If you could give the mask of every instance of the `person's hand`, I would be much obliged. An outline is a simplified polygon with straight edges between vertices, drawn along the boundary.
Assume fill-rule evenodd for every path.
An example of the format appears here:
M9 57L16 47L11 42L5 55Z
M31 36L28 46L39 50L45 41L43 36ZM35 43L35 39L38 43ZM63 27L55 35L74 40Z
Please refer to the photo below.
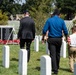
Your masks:
M42 37L42 44L44 44L44 34Z
M43 39L42 40L42 44L44 44L45 43Z
M44 37L44 41L47 41L48 37L48 36L45 35Z
M31 41L34 42L34 39Z
M70 46L70 41L71 41L69 36L68 38L67 36L67 41Z
M21 38L17 37L16 40L19 40Z
M14 39L17 40L21 40L18 38Z

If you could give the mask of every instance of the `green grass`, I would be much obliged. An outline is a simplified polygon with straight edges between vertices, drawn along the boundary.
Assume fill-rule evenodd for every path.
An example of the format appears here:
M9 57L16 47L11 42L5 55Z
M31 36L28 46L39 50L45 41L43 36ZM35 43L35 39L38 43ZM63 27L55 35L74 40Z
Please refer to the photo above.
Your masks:
M2 49L4 45L0 45L0 75L19 75L18 72L18 63L19 49L19 45L9 45L10 49L10 67L7 69L2 66ZM28 66L28 68L27 75L40 75L40 58L42 55L46 55L46 47L44 43L44 45L40 43L39 52L35 52L34 49L34 43L32 43L31 48L31 57L29 62L27 66ZM60 63L60 67L58 75L72 75L74 74L70 72L69 69L69 61L67 56L67 58L63 58L61 57Z

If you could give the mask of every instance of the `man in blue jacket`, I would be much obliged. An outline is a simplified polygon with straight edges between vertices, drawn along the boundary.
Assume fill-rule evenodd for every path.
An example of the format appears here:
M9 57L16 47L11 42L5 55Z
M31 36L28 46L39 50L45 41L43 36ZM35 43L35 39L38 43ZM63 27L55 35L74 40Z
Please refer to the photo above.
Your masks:
M63 20L59 17L60 15L60 11L57 9L55 9L55 10L52 17L48 19L47 20L43 28L43 35L42 42L44 42L44 37L46 34L48 30L48 39L47 40L48 44L48 48L50 52L50 56L52 61L52 71L55 73L53 74L58 74L59 65L60 59L60 50L62 42L63 32L67 39L68 32L67 28L65 24L64 20Z

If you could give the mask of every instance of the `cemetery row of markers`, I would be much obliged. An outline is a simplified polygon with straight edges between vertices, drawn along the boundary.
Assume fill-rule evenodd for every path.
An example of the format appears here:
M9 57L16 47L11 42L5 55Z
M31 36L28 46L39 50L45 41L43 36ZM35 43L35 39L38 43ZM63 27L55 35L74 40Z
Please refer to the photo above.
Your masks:
M26 49L21 49L19 50L19 68L18 68L18 73L19 73L19 75L27 75L27 50ZM40 75L52 75L52 72L51 72L51 64L50 63L51 63L51 58L49 57L49 55L42 55L40 59L40 68L42 69L40 70ZM9 62L10 62L9 56L10 56L10 49L8 45L5 45L3 46L3 65L5 68L9 68L9 65L10 63ZM62 43L62 47L61 47L61 56L63 56L64 58L66 58L66 42L64 41L64 38ZM39 51L39 37L38 36L36 36L34 41L34 48L37 53ZM48 47L48 45L46 41L46 53L49 54L49 51L47 47ZM76 65L74 66L76 70ZM76 72L74 72L74 75L76 74ZM49 65L50 64L50 65Z

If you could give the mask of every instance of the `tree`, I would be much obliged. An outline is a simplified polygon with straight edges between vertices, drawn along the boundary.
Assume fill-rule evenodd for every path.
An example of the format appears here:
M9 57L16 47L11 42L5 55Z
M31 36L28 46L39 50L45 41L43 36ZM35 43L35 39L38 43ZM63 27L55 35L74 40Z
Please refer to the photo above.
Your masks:
M60 11L64 14L66 14L66 19L70 20L71 19L73 18L74 14L76 11L76 0L56 0L57 2L57 7L62 10Z
M26 8L30 9L31 10L35 11L39 10L45 13L49 13L51 10L50 11L51 6L50 2L52 1L48 0L31 0L33 1L29 0L26 0ZM34 9L33 10L33 8L34 8Z
M36 25L36 30L37 34L41 34L42 33L42 29L46 19L49 17L49 13L51 12L51 3L50 2L52 1L48 0L26 0L26 4L23 4L22 9L23 7L22 11L26 10L26 9L30 11L31 16L34 18Z
M1 9L0 11L0 25L5 25L9 22L8 21L7 13L2 13Z
M15 3L15 0L2 0L0 6L0 10L1 8L2 12L7 12L9 14L14 14L22 12L21 11L21 4ZM16 0L19 1L21 0Z

